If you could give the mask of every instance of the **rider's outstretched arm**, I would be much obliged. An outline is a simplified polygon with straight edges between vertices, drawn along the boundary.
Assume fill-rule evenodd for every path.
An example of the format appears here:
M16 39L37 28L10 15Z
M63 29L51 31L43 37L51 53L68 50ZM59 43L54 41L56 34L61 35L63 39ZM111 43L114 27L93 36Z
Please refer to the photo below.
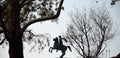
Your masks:
M68 41L64 38L61 38L66 42Z

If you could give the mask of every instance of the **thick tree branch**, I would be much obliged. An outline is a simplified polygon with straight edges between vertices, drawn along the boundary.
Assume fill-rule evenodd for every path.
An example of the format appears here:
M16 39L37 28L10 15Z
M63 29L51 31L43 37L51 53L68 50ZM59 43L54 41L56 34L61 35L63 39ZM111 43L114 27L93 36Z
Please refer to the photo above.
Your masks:
M5 37L0 43L1 46L4 42L5 40Z
M35 0L26 1L28 0L23 0L20 5L20 8L24 7L24 6L29 4L33 1Z
M0 30L0 34L3 33L3 30Z
M0 7L0 27L4 28L3 27L3 23L2 18L3 20L2 12L3 10L1 5ZM0 30L0 33L4 32L2 31L4 30Z
M0 30L0 33L3 33L4 32L6 38L7 38L6 29L5 25L4 25L2 12L3 10L1 5L0 8L0 23L3 25L1 26L3 30ZM5 38L1 41L0 45L1 44L4 42Z
M103 50L102 48L98 54L99 55L106 49L107 45L106 44L104 48L103 46Z
M28 0L24 0L20 2L20 7L22 8L24 3Z
M59 17L63 3L64 0L61 0L60 4L59 5L57 13L55 15L43 18L39 18L31 21L26 24L22 29L22 32L24 32L27 27L34 23L42 21L51 20L56 18Z
M3 9L2 7L3 11L6 9L6 8L9 2L10 1L6 1L4 4Z

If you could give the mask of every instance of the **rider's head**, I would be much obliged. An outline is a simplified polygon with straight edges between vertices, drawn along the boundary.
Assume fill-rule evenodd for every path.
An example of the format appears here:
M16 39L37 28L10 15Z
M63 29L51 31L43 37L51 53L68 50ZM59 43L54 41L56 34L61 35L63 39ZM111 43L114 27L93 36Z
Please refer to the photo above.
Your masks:
M58 37L61 38L61 36Z

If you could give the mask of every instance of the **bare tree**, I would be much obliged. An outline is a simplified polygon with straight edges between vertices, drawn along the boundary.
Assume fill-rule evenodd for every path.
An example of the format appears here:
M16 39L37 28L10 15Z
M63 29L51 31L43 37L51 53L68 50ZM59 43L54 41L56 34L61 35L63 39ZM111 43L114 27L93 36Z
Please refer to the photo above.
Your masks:
M71 45L75 48L79 55L83 57L84 58L96 58L103 52L106 47L106 41L112 39L114 37L115 33L113 32L112 31L112 21L108 11L105 9L97 8L99 9L90 9L90 11L88 12L84 12L84 13L77 10L73 13L71 13L70 18L71 20L69 25L68 23L67 31L65 35L64 35L69 41Z

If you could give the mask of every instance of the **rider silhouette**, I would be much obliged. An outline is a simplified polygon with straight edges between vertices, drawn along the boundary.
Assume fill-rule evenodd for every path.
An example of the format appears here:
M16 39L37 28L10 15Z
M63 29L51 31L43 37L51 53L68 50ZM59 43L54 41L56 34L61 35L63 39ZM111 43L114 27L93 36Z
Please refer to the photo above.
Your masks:
M61 37L60 35L59 37L58 44L59 46L63 46L63 42L62 39L66 42L68 41L66 39Z

